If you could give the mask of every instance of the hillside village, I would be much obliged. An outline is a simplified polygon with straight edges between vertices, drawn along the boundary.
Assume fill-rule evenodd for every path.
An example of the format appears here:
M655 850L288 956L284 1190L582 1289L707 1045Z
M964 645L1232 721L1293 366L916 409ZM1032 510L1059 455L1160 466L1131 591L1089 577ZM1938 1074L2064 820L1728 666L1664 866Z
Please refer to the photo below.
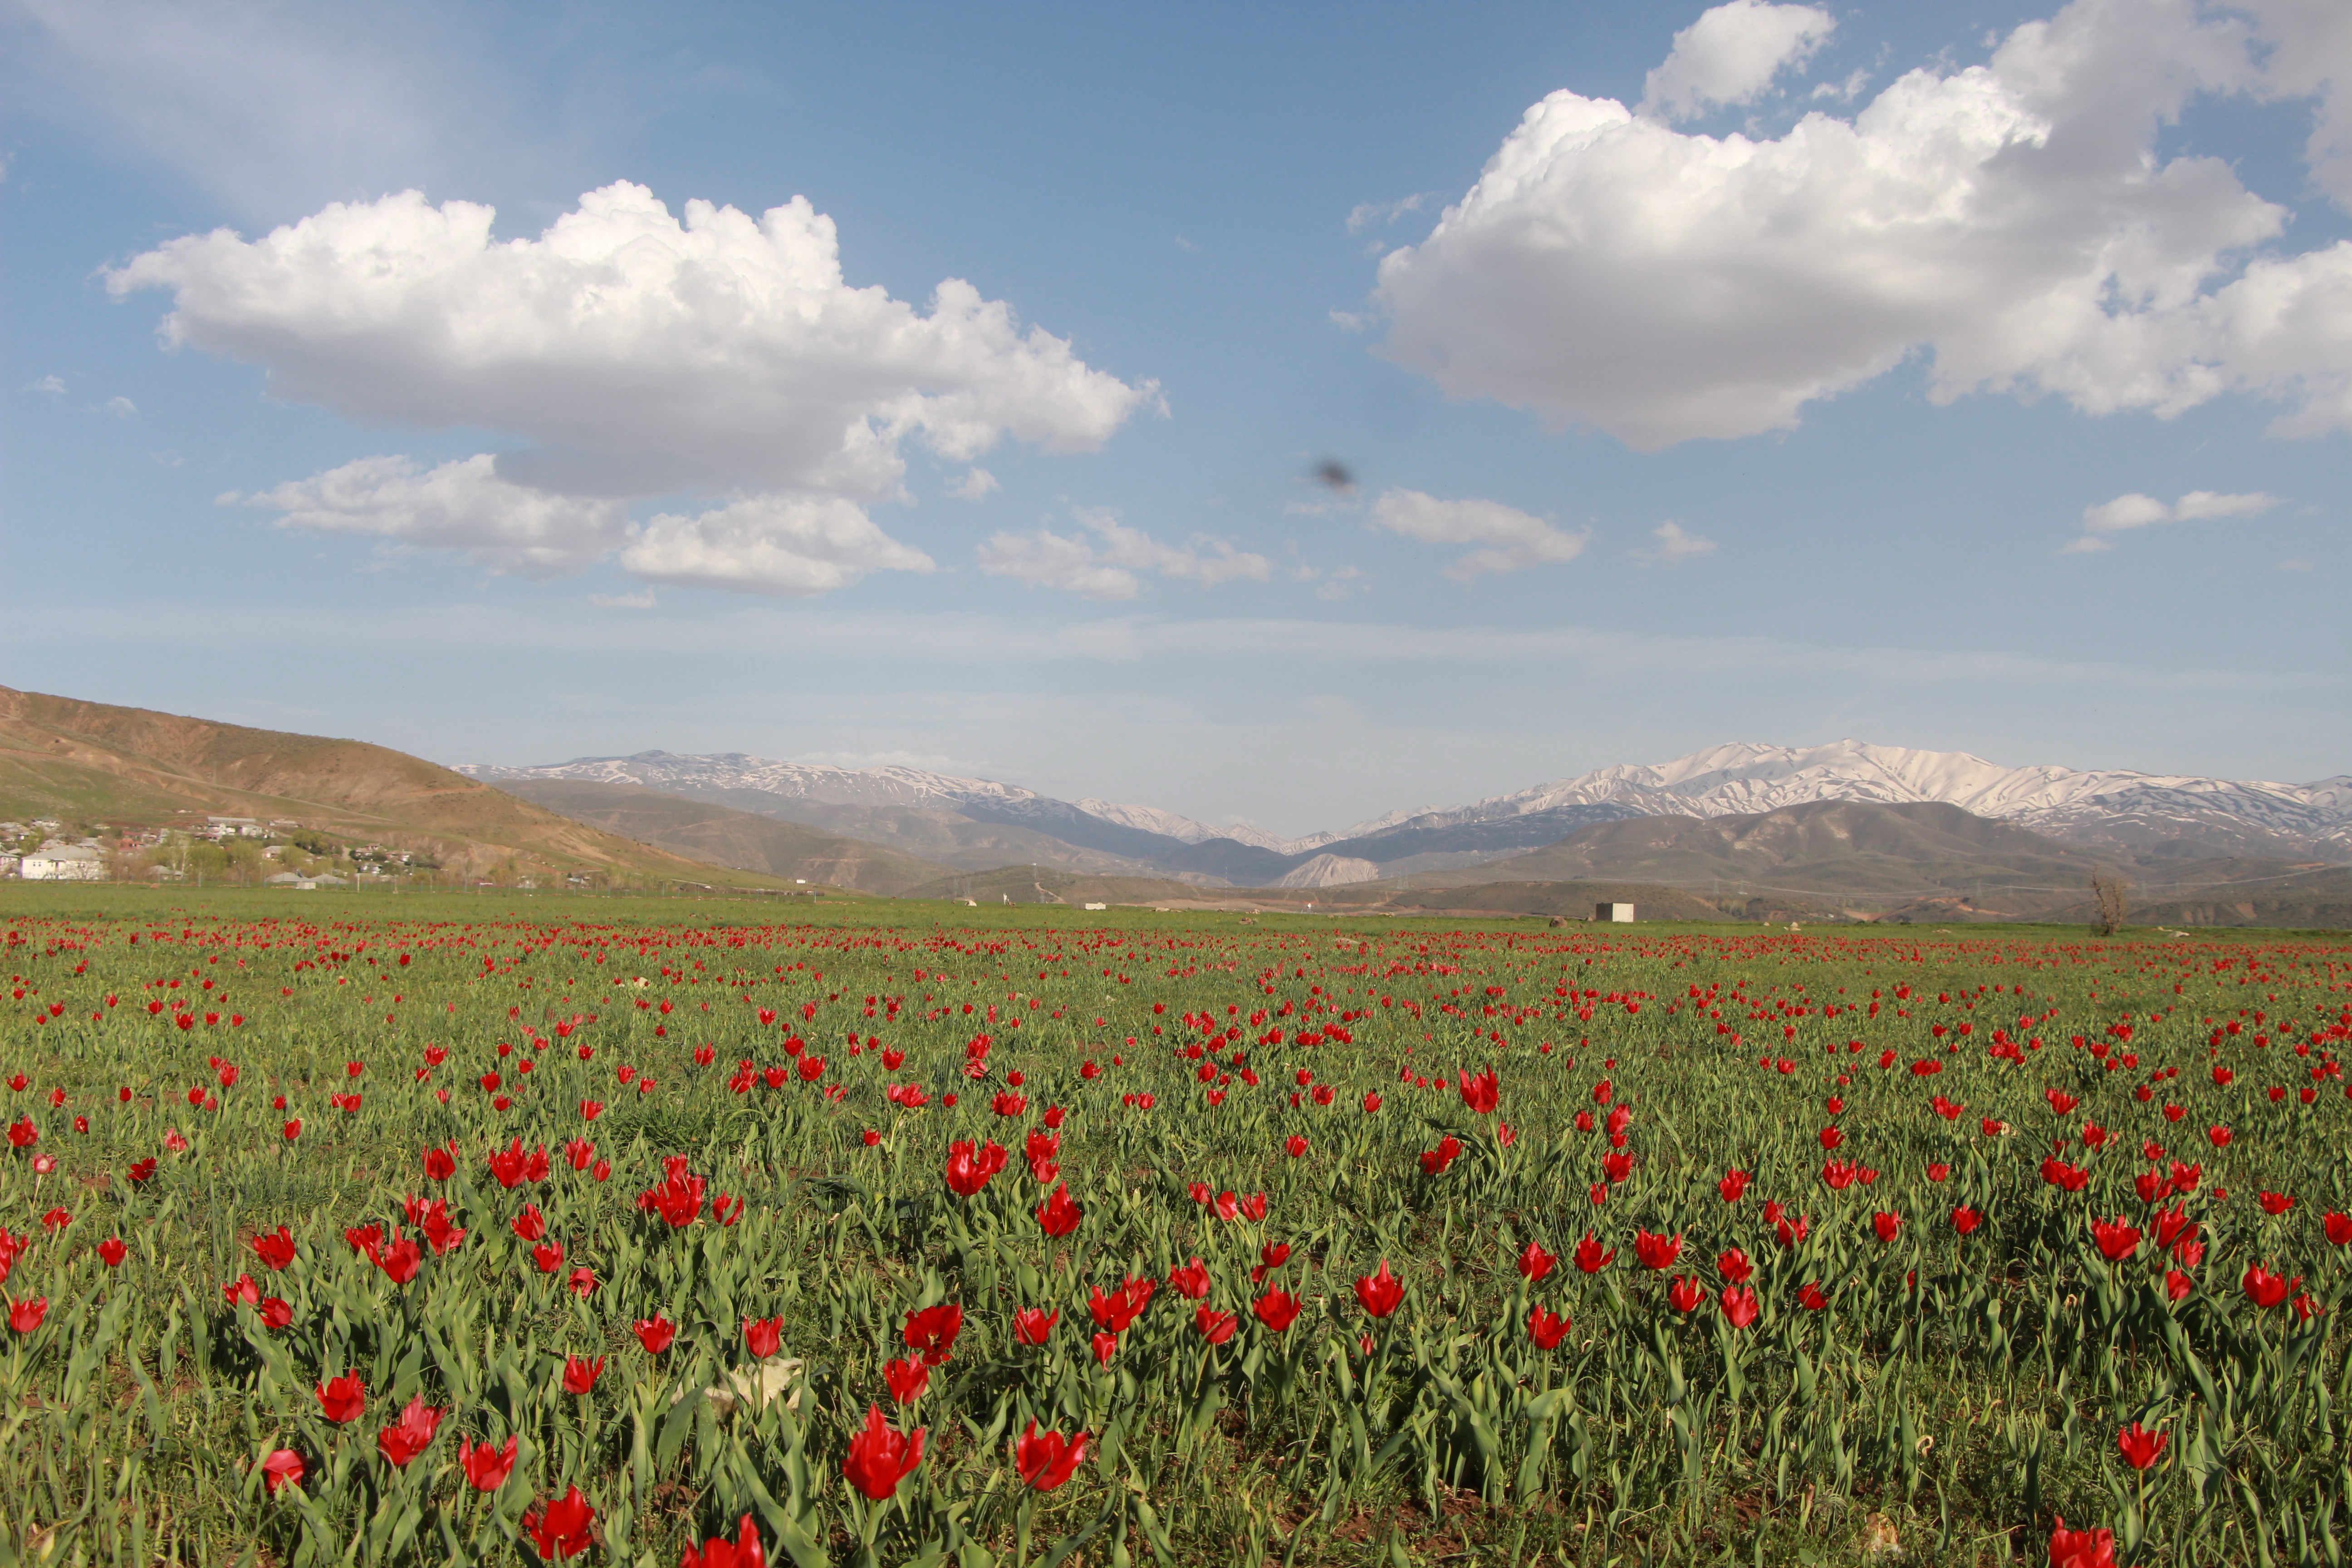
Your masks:
M261 886L303 889L348 888L439 869L432 858L373 844L345 844L307 828L300 821L212 815L183 825L146 827L89 823L70 825L55 818L0 822L0 879L56 882L130 882Z

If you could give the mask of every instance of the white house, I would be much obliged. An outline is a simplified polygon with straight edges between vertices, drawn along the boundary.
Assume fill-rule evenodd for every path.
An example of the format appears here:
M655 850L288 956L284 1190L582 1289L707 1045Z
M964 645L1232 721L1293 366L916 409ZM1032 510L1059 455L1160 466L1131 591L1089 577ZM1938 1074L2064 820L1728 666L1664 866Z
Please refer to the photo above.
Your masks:
M27 880L95 881L105 879L106 868L101 852L94 846L49 844L25 855L17 867L20 879Z

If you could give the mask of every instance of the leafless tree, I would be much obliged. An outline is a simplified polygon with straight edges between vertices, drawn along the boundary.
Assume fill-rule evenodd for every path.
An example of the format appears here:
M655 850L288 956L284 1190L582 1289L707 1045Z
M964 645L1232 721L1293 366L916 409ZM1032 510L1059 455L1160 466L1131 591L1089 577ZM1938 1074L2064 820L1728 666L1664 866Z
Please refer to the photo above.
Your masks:
M2103 868L2093 871L2090 881L2094 908L2094 933L2103 937L2114 936L2121 930L2125 919L2127 885L2118 875Z

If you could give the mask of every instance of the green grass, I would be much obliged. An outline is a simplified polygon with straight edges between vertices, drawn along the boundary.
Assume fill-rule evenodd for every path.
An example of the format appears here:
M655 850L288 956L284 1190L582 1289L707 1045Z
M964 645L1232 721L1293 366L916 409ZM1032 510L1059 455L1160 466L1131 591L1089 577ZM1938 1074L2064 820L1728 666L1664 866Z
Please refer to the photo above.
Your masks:
M525 1510L576 1485L595 1509L593 1560L663 1563L749 1512L776 1563L876 1562L1857 1563L1864 1535L1892 1530L1914 1563L2046 1562L2053 1517L2116 1529L2126 1563L2334 1562L2345 1503L2343 1264L2322 1217L2346 1205L2344 1048L2352 951L2339 935L2237 931L2093 942L2076 927L1787 931L1438 920L577 895L220 892L9 885L0 895L12 989L0 1043L6 1120L37 1124L38 1141L0 1154L0 1226L32 1238L5 1289L49 1307L0 1361L0 1557L65 1562L525 1562L536 1552ZM2153 1224L2135 1184L2147 1139L2203 1169L2185 1210L2209 1250L2193 1267L2147 1244L2113 1265L2093 1245L2095 1217ZM466 1237L401 1286L344 1239L360 1224L419 1237L407 1198L441 1197ZM893 1501L867 1508L842 1468L869 1405L928 1446ZM964 1331L909 1412L884 1386L909 1310L955 1301ZM1024 1144L1051 1104L1065 1109L1056 1176L1085 1211L1074 1234L1048 1243ZM1095 1443L1072 1481L1048 1495L1023 1485L1011 1446L1030 1421ZM1161 1283L1106 1366L1093 1353L1089 1298L1131 1276ZM742 1321L781 1318L778 1402L710 1399L754 1365ZM636 1204L676 1155L707 1185L694 1223L677 1228ZM1213 1347L1168 1275L1197 1254L1238 1331ZM996 1138L1009 1163L969 1199L942 1184L950 1142ZM395 1467L376 1441L413 1396L447 1414L420 1458ZM1753 1258L1759 1318L1730 1326L1717 1252L1737 1244ZM467 1485L458 1442L515 1438L520 1460L494 1492ZM2297 1277L2313 1316L2248 1302L2240 1278L2257 1260ZM551 1156L548 1180L501 1186L488 1156L515 1138ZM1407 1289L1393 1317L1369 1318L1353 1287L1385 1258ZM366 1381L365 1414L331 1424L313 1388L349 1369ZM2129 1471L2115 1436L2130 1420L2169 1434L2156 1469ZM565 1259L543 1274L512 1226L530 1201ZM1268 1200L1265 1221L1216 1219L1192 1184ZM561 1391L562 1357L604 1354L608 1370L584 1399ZM278 1448L303 1457L305 1486L270 1494L257 1465ZM283 1329L222 1295L241 1275L289 1309ZM1612 1180L1600 1120L1622 1105L1631 1170ZM1498 1112L1475 1113L1453 1084L1493 1064ZM1635 1262L1640 1231L1685 1238L1671 1270ZM1305 1303L1284 1334L1252 1313L1274 1286ZM2039 1163L2063 1135L2084 1189L2048 1185ZM1015 1310L1059 1309L1047 1345L1018 1342ZM280 1272L251 1243L284 1224L301 1250ZM1572 1321L1556 1351L1524 1328L1536 1305ZM1588 1229L1616 1259L1587 1276L1570 1259ZM1561 1259L1533 1283L1513 1263L1532 1239ZM658 1315L678 1332L653 1356L629 1325ZM432 1180L421 1152L456 1142L456 1175ZM584 1137L611 1172L574 1171L564 1144ZM1784 1248L1762 1205L1809 1222ZM1832 1189L1825 1157L1879 1173ZM1755 1179L1735 1204L1716 1184L1735 1165ZM1706 1293L1687 1315L1668 1296L1677 1277ZM920 1110L885 1099L891 1082L922 1086ZM731 1086L740 1060L787 1079Z

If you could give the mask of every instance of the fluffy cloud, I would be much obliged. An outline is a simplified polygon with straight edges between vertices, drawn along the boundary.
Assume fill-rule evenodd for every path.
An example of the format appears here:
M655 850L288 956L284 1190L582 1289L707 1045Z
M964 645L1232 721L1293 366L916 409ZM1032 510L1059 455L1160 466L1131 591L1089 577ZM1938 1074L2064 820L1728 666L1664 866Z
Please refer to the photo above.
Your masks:
M279 511L281 525L314 531L376 536L411 546L460 549L494 573L551 575L576 573L618 548L627 537L625 504L608 500L552 495L507 482L498 476L494 457L485 454L441 465L423 473L410 458L393 456L368 458L248 497L222 497Z
M1194 537L1182 548L1160 543L1142 531L1123 525L1108 513L1089 510L1079 517L1097 538L1063 535L1043 529L1027 533L999 531L983 543L977 556L982 572L1104 601L1132 599L1142 591L1141 573L1148 572L1208 587L1236 580L1266 582L1273 573L1272 563L1264 555L1239 551L1228 542Z
M2187 493L2171 505L2136 491L2085 509L2083 517L2084 534L2063 548L2063 553L2088 553L2112 549L2114 534L2168 522L2259 515L2279 504L2278 498L2263 493L2221 493L2199 490Z
M929 572L935 565L926 554L892 540L853 502L842 498L765 495L747 499L694 517L661 513L646 523L618 558L623 568L650 582L807 597L849 586L876 570Z
M1706 11L1694 25L1676 33L1667 59L1647 76L1642 110L1668 121L1693 118L1717 105L1746 105L1759 97L1783 68L1803 63L1827 37L1836 26L1830 13L1809 5L1765 4L1760 0L1733 0Z
M1444 575L1464 582L1486 574L1503 574L1536 565L1566 563L1580 556L1589 542L1589 531L1569 532L1546 521L1498 502L1476 499L1447 500L1412 490L1391 489L1373 502L1372 525L1405 537L1430 543L1481 545L1445 567Z
M1793 426L1806 403L1858 386L1923 352L1938 402L1978 391L2061 395L2091 414L2137 407L2168 416L2231 391L2288 404L2277 428L2295 435L2352 426L2352 242L2287 256L2252 251L2282 232L2287 213L2247 190L2220 159L2160 155L2158 136L2200 95L2319 91L2316 65L2295 76L2258 44L2294 17L2333 38L2342 10L2329 0L2274 0L2261 20L2200 14L2191 0L2076 0L2049 20L2018 27L1981 67L1909 71L1849 120L1814 111L1775 140L1687 135L1616 103L1559 91L1535 105L1427 239L1381 261L1377 292L1391 321L1383 353L1454 394L1532 407L1556 425L1591 423L1645 450L1699 437L1736 437ZM2326 121L2314 145L2337 146Z
M2240 0L2241 6L2252 16L2264 44L2270 47L2265 73L2268 90L2283 97L2315 97L2317 100L2305 149L2306 163L2315 180L2341 206L2352 211L2352 9L2336 0Z
M1667 520L1651 532L1657 544L1643 555L1645 559L1669 564L1711 555L1717 549L1716 541L1689 533L1675 521Z
M171 290L164 339L265 368L272 394L370 423L499 429L531 444L495 459L497 479L549 497L614 501L692 490L735 498L719 512L653 520L624 563L663 578L782 594L923 558L890 546L860 509L902 496L903 445L913 440L947 460L968 463L1008 435L1058 453L1096 447L1157 392L1087 367L1067 345L956 279L940 283L927 311L844 279L834 224L800 197L760 216L691 201L681 222L645 187L623 183L589 194L536 239L492 240L492 208L455 200L436 207L415 192L326 209L251 242L226 230L176 239L107 274L110 291Z

